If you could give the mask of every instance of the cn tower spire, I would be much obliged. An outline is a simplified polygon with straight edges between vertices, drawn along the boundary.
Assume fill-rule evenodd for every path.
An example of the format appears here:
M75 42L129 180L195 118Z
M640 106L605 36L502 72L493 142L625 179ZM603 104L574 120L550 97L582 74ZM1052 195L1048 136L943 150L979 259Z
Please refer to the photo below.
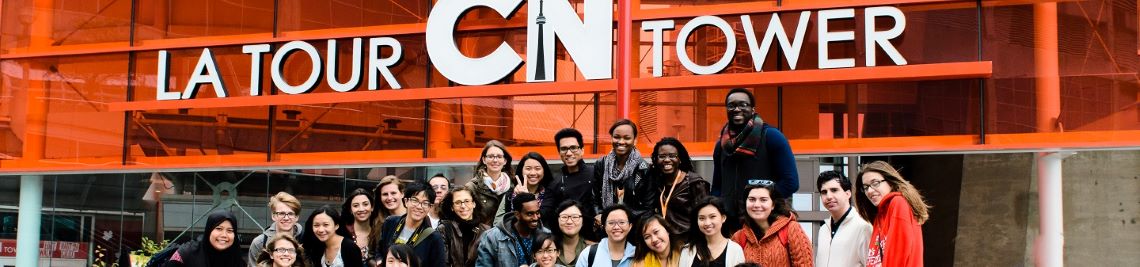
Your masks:
M543 27L546 21L546 19L543 14L543 0L540 0L539 13L536 19L536 25L538 26L537 41L536 64L537 66L534 79L539 81L546 80L545 73L545 53L544 49L545 47Z

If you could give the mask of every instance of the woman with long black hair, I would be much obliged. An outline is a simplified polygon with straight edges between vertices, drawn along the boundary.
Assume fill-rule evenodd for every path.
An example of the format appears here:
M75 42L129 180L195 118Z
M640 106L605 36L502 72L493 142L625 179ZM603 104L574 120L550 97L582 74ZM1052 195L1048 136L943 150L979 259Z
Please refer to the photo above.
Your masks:
M680 267L731 267L744 262L743 250L741 246L727 237L724 225L727 220L727 212L724 204L719 198L708 196L698 200L694 206L695 212L691 214L691 220L694 224L687 233L689 242L682 250L680 260Z
M360 251L351 238L347 238L348 234L346 227L342 227L338 220L340 213L329 205L323 205L312 212L306 222L302 242L306 255L314 267L363 267L363 259Z

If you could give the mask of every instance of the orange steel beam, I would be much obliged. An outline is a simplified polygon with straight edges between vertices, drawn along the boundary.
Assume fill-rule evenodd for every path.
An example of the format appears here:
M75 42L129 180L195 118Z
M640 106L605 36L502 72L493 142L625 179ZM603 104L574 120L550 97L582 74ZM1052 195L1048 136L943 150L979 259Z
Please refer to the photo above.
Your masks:
M266 162L264 153L198 156L158 157L129 157L130 165L121 165L120 157L100 157L59 160L0 160L0 172L9 173L124 172L140 172L177 169L198 169L255 168L263 169L282 168L320 168L408 164L412 165L437 164L468 164L478 157L479 149L455 148L440 152L440 157L422 158L422 150L399 150L293 153L281 153L278 161ZM1105 149L1140 146L1140 129L1111 131L998 134L987 135L987 144L976 143L977 135L962 135L866 138L818 140L790 140L794 154L807 156L818 155L899 153L965 153L983 151L1019 151L1049 149ZM693 142L686 145L694 157L710 157L714 142ZM557 157L551 146L507 148L514 154L534 150L549 158ZM595 159L604 155L594 154L585 157Z
M646 9L634 11L634 20L645 20L679 18L688 18L707 15L719 16L724 15L736 15L762 13L795 11L877 6L900 5L943 5L948 8L976 7L976 1L964 0L822 0L785 0L778 6L773 2L765 2L759 3L751 2L681 6L658 9ZM983 1L983 6L1018 4L1026 4L1065 1L1067 0L995 0L993 1Z
M1034 35L1035 45L1034 50L1036 86L1036 126L1038 132L1046 132L1063 131L1059 118L1061 111L1061 101L1058 50L1058 20L1057 5L1053 3L1034 5Z
M444 99L486 97L521 96L590 93L610 91L615 89L614 80L592 80L590 81L574 81L551 83L525 83L473 86L458 86L412 89L391 89L337 93L316 93L292 95L285 94L262 96L248 96L221 98L207 98L186 100L118 102L108 104L109 111L172 109L193 108L209 108L276 105L302 105L357 102Z
M438 99L592 93L616 90L616 80L593 80L550 83L527 83L473 86L458 86L429 88L346 92L342 93L315 93L291 95L248 96L221 98L208 98L183 100L120 102L108 103L109 111L204 108L280 105L293 105L383 101ZM897 66L865 67L840 69L783 71L652 78L639 78L631 80L631 91L657 91L742 86L789 85L860 83L946 79L985 78L992 74L992 63L988 61L980 62L940 63Z
M633 91L650 91L677 90L739 86L760 86L859 83L868 83L902 81L937 80L976 78L989 78L992 74L992 62L988 61L974 62L940 63L894 66L865 67L819 70L769 71L761 72L706 75L696 75L654 78L641 78L633 80Z

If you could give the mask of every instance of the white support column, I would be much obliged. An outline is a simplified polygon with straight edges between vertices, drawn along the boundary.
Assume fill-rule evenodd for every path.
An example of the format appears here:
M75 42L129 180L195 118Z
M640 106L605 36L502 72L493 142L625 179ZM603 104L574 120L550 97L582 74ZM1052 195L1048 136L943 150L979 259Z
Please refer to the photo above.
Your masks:
M25 175L21 176L20 187L20 196L17 231L16 266L38 266L40 253L40 238L43 191L43 176L39 175Z
M1063 248L1064 241L1063 222L1062 167L1063 159L1073 154L1073 152L1059 151L1061 152L1039 152L1037 156L1038 195L1040 223L1039 235L1036 239L1036 265L1042 267L1059 267L1064 265Z

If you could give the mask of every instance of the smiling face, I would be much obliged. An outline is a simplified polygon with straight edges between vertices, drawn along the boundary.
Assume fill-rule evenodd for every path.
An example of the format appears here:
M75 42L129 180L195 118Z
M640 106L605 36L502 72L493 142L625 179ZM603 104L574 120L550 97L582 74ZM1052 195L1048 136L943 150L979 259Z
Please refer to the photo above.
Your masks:
M385 266L390 267L408 267L408 264L405 263L401 261L390 251L389 251L385 259Z
M554 242L553 239L545 239L541 245L539 250L534 255L536 262L537 266L542 267L547 267L554 266L558 251Z
M428 201L427 193L423 192L420 192L412 197L406 199L405 202L408 211L407 215L407 219L413 221L419 222L424 220L427 215L428 211L431 207L430 205L425 206L424 203L428 204L432 203Z
M698 209L697 225L699 229L706 237L716 235L721 235L721 230L723 225L727 218L724 214L722 214L714 205L707 205Z
M293 243L288 240L281 239L273 243L273 248L268 252L272 253L272 259L275 267L286 267L291 266L295 263L296 257L296 248Z
M885 195L894 191L894 190L891 186L880 173L872 171L868 171L861 176L864 193L874 206L879 205Z
M472 196L470 192L465 190L460 190L452 193L452 209L461 219L469 221L473 219L475 203Z
M672 145L667 144L659 146L657 156L654 160L654 163L659 166L662 172L666 174L671 174L675 173L678 169L679 164L680 160L679 158L678 149Z
M774 206L769 190L764 188L755 188L748 192L746 200L746 210L749 218L757 222L764 220L767 220L771 213Z
M220 251L228 249L233 243L235 235L235 230L230 221L227 220L220 223L212 229L209 235L209 241L211 246L216 250Z
M570 206L558 214L559 228L564 235L569 236L574 236L579 234L583 225L583 214L577 206Z
M622 210L613 210L607 217L605 222L603 222L607 236L611 241L620 242L625 242L626 238L631 227L628 214Z
M297 217L297 213L291 208L283 203L276 203L274 205L272 218L276 225L277 231L284 232L292 232L292 229L296 223Z
M352 198L350 205L351 211L356 222L367 222L373 210L373 205L372 207L371 200L365 195L357 195Z
M726 112L729 123L734 126L740 126L745 125L746 122L754 116L754 107L752 101L746 93L738 92L727 96L726 101Z
M649 221L643 230L643 238L645 243L651 251L660 254L668 252L670 248L670 240L669 233L659 220L654 219Z
M615 128L611 134L613 150L617 155L622 156L628 155L632 150L636 144L636 138L633 132L633 127L630 125L621 125Z
M537 229L539 225L540 217L539 208L539 204L537 200L523 203L522 208L516 215L519 223L520 223L528 229L533 231Z
M579 163L583 153L582 146L575 137L567 137L559 140L558 144L559 154L560 158L565 165L569 167L575 166Z
M537 186L544 177L544 170L540 162L537 159L531 158L526 160L523 164L523 176L525 183L529 186Z
M448 180L445 177L435 176L429 180L429 184L435 193L436 196L445 196L450 189ZM439 204L440 201L442 201L443 197L436 197L436 204Z
M497 147L493 146L488 148L482 158L484 164L489 172L498 172L502 171L506 163L504 158L505 154L503 150Z
M820 194L821 201L827 210L834 214L844 212L850 207L850 202L851 192L843 190L840 185L839 181L833 179L821 185Z
M403 195L400 191L398 185L394 184L389 184L382 187L380 195L381 201L385 209L390 210L394 210L399 208L402 204Z
M333 235L336 235L335 231L339 229L339 225L326 213L320 213L313 218L313 222L312 229L313 233L319 241L328 243Z

